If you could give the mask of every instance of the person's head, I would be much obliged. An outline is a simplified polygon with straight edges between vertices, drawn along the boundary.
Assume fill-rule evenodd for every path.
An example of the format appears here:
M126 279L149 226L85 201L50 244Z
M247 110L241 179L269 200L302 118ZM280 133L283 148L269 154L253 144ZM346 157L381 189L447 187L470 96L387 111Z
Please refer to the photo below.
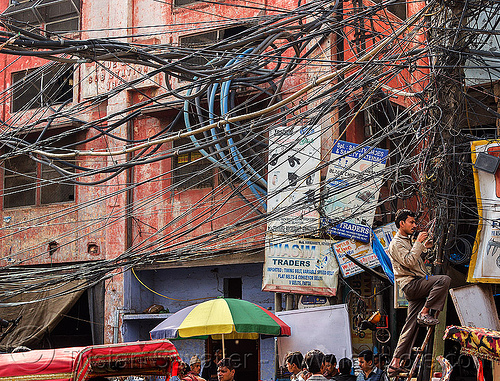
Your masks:
M217 371L218 381L233 381L235 373L234 365L233 364L230 358L222 358L217 364Z
M416 218L416 213L407 209L401 209L396 212L395 223L396 227L401 231L407 235L410 235L414 233L417 227Z
M373 352L370 350L363 350L358 356L359 366L364 373L369 373L373 368Z
M340 374L347 375L351 373L352 365L352 361L348 358L341 358L343 359L339 360L339 370Z
M186 375L190 370L190 366L185 362L181 362L179 366L179 368L178 373L180 377L182 377Z
M337 365L336 356L333 354L327 354L325 355L324 366L324 374L329 375L334 375L336 372L336 363Z
M198 357L198 356L195 355L191 357L189 364L192 372L199 374L201 369L201 361Z
M317 350L312 350L308 352L307 353L304 358L304 362L308 371L313 374L317 374L322 372L324 364L325 356L321 351Z
M302 368L303 359L303 355L298 351L294 351L296 352L289 352L285 357L284 361L287 368L290 373L295 374L299 373Z

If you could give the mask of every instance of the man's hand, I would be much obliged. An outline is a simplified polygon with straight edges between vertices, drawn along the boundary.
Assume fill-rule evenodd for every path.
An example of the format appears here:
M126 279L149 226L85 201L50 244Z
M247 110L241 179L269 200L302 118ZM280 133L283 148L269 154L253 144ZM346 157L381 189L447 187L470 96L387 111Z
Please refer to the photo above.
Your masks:
M432 239L429 238L429 236L428 232L423 231L418 234L416 241L420 242L428 249L432 247L433 246L433 242Z
M429 236L428 232L424 231L423 231L419 233L417 237L416 241L423 243L428 237Z

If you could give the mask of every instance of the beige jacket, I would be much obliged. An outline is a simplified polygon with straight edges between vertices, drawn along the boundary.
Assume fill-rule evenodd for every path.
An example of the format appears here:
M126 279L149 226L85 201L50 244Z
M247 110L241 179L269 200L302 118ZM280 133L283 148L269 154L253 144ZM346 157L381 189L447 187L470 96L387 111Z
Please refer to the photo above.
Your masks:
M421 254L426 250L424 245L417 241L412 245L409 237L404 237L398 232L391 241L389 247L389 254L392 264L396 281L402 289L411 281L411 280L429 275Z

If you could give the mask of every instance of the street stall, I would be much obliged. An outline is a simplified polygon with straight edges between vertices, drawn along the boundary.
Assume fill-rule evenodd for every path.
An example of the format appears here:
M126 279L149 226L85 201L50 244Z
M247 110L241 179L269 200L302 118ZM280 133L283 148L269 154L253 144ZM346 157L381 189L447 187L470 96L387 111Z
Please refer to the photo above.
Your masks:
M169 340L159 340L155 341L149 341L80 347L40 350L33 350L24 352L0 354L0 381L40 380L65 381L81 381L90 380L97 377L153 376L163 376L166 381L176 373L180 358L174 345Z

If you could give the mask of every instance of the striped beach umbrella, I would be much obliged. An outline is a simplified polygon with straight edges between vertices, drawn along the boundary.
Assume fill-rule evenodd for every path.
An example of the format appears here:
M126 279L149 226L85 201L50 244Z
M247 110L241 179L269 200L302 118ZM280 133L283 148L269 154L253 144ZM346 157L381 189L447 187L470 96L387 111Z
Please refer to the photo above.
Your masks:
M149 332L152 339L167 338L171 339L186 338L204 338L211 336L215 339L222 339L224 353L224 339L258 338L260 334L274 336L288 336L292 333L290 327L271 312L260 306L244 300L228 298L218 298L187 307L170 316Z

